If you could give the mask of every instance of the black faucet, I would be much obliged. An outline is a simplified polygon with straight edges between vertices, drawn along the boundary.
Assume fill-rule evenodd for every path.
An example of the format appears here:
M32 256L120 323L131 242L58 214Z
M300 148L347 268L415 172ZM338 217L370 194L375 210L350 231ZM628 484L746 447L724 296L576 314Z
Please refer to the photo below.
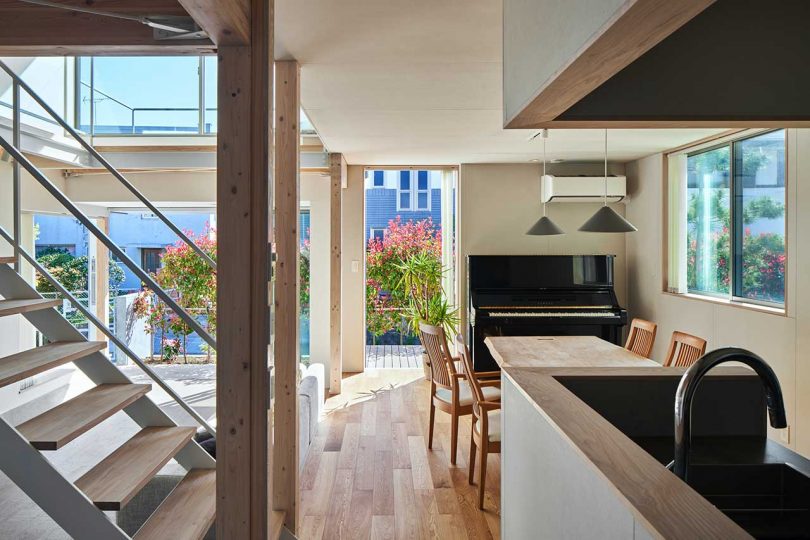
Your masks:
M785 409L780 384L772 368L761 358L752 352L739 348L728 347L715 350L704 355L685 371L677 389L675 400L675 433L674 460L669 466L677 476L686 482L689 466L691 435L691 412L693 399L700 382L709 370L722 363L735 361L745 364L753 369L761 379L765 389L767 407L771 426L775 428L786 428L787 424Z

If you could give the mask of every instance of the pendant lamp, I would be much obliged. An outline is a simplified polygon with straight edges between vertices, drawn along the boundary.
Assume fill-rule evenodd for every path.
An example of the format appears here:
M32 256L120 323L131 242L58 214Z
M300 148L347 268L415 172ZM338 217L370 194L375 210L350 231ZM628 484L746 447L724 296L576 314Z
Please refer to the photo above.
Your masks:
M586 232L613 233L617 233L636 232L637 228L607 205L607 129L605 130L604 174L604 205L598 211L579 228L579 231Z
M543 236L550 235L557 235L564 234L564 231L549 218L546 215L546 202L543 202L543 216L527 231L527 235ZM546 141L548 134L548 130L544 128L542 132L543 144L543 165L541 181L541 201L543 197L542 190L543 182L546 176Z

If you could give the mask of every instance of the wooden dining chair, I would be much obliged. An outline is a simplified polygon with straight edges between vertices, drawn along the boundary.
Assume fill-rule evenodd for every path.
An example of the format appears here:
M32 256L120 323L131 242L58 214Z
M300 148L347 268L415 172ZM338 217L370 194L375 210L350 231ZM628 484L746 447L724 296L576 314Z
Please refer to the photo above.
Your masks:
M696 336L681 332L675 331L672 335L664 365L664 367L689 367L706 352L707 341L706 340Z
M654 344L657 330L657 324L643 319L634 318L631 325L627 341L624 348L646 358L650 358Z
M420 338L430 360L431 378L431 397L429 419L428 448L432 450L435 414L437 408L451 415L451 439L450 460L451 464L455 464L458 444L458 423L461 416L472 414L473 394L465 373L461 373L457 371L455 362L449 350L444 330L440 327L419 323ZM500 398L500 381L487 381L484 392L488 400L497 402Z
M472 422L469 463L468 482L473 485L476 455L476 450L480 450L480 462L478 482L478 508L483 510L487 461L489 453L501 453L501 431L500 402L491 401L487 399L484 390L484 382L475 377L469 377L469 383L473 394L472 415ZM472 373L472 363L469 351L461 335L456 336L456 345L466 372Z

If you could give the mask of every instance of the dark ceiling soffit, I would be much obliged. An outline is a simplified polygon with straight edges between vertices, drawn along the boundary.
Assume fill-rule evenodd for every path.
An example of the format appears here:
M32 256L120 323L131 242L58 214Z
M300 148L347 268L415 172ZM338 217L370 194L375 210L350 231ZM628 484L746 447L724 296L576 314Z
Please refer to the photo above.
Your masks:
M0 56L95 55L130 55L211 54L216 48L210 40L155 40L153 29L137 22L84 13L73 12L8 0L0 0L0 19L6 23L0 33ZM100 6L106 11L143 15L189 16L176 0L149 0L134 2L119 0L109 0ZM66 4L86 5L86 3L73 0L66 0Z
M803 0L718 0L718 1L585 97L552 122L555 127L590 127L612 125L623 127L803 127L810 126L810 72L805 67L810 64L810 43L807 39L806 24L810 17L810 2Z

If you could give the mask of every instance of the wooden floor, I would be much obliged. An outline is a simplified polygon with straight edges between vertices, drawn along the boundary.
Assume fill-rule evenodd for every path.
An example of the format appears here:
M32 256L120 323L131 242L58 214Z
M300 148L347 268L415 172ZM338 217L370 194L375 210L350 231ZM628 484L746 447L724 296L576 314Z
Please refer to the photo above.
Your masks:
M423 538L456 539L499 538L500 455L490 455L488 462L485 507L484 513L476 509L477 487L467 484L467 463L470 439L470 424L468 416L460 424L457 466L449 465L449 416L437 410L433 451L427 449L429 385L423 378L422 370L367 369L365 373L348 377L343 380L343 394L328 399L326 417L310 450L301 476L302 492L300 539L419 539Z
M419 345L366 345L366 357L365 364L366 368L422 368L422 347Z

